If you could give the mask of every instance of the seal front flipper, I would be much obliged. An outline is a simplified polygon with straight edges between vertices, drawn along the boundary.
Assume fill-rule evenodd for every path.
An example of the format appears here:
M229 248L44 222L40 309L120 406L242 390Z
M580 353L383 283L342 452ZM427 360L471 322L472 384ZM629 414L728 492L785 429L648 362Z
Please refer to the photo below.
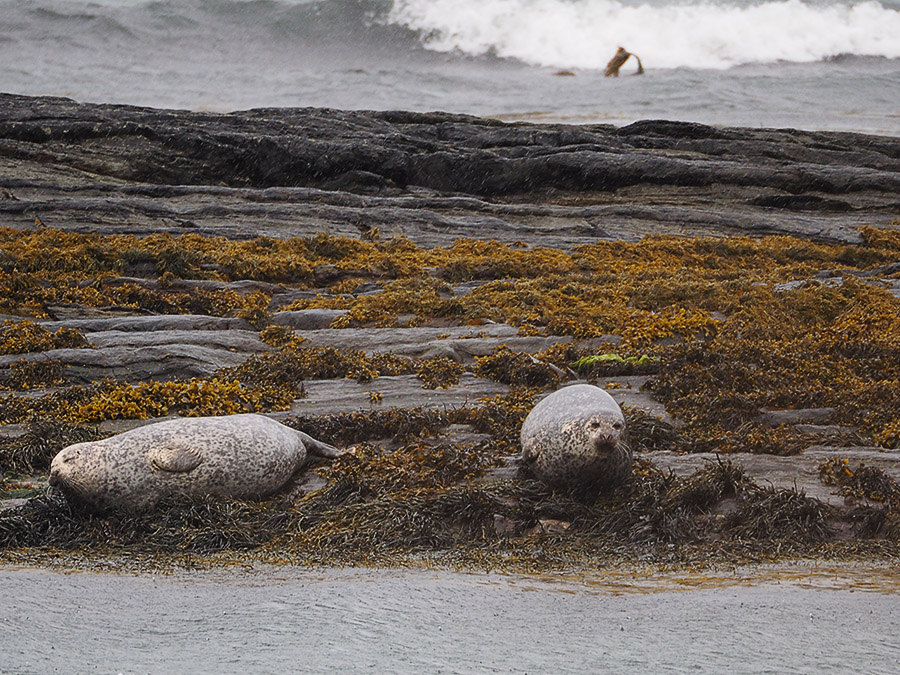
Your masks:
M151 467L158 470L175 473L181 473L191 471L201 463L202 459L199 453L192 449L172 446L155 446L148 451L147 459Z

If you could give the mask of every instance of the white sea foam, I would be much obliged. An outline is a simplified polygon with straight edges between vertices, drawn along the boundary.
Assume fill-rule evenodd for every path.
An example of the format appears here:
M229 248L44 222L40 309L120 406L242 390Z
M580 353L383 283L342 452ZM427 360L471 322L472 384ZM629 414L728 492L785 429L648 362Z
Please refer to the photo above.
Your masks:
M489 53L534 65L591 69L603 67L619 44L639 55L647 68L675 68L685 66L720 69L740 64L782 61L809 62L841 54L900 58L900 11L872 0L844 3L789 0L749 3L701 2L691 1L660 4L626 4L617 0L395 0L389 19L421 33L425 46L431 50L478 55Z

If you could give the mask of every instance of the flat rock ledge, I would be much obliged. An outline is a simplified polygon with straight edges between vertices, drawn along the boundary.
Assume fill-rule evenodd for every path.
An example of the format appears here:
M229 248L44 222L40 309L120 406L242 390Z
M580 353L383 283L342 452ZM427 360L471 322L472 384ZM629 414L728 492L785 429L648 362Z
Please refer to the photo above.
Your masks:
M0 94L0 153L5 169L0 179L0 213L8 226L31 228L37 216L46 226L105 233L193 232L231 237L309 235L322 231L353 237L376 227L384 236L405 235L421 246L443 245L471 236L564 248L601 239L635 240L648 233L697 234L791 234L816 240L858 243L858 225L887 225L897 217L900 188L900 139L849 133L716 127L651 119L626 126L511 123L454 114L303 109L266 109L220 114L80 103L68 99Z

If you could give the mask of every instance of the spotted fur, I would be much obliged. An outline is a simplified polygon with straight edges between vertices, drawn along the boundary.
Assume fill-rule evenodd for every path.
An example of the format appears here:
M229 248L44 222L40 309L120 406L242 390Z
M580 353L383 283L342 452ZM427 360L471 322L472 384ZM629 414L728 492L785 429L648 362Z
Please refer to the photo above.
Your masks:
M631 473L633 459L624 416L619 406L607 392L595 386L582 384L565 387L551 394L537 404L524 421L521 431L524 467L536 478L554 487L560 488L605 490L623 483Z
M338 450L264 416L253 414L241 414L224 417L183 418L147 425L103 440L70 445L58 453L51 464L50 484L60 489L68 496L99 507L114 507L136 512L148 510L163 498L179 495L197 497L209 495L228 496L242 499L264 497L282 488L305 461L308 453L328 457L337 456Z

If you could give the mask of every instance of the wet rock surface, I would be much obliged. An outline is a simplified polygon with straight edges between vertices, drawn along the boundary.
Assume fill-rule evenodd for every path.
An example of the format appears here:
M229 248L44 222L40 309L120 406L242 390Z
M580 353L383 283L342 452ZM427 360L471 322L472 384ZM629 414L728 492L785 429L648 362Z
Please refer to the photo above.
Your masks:
M900 142L897 138L792 130L717 128L697 124L647 120L624 127L511 124L489 119L439 113L376 112L317 109L261 109L223 114L84 104L61 98L0 95L0 153L6 168L0 179L0 214L14 227L34 226L35 222L68 229L113 232L192 232L239 237L262 235L306 235L322 230L351 237L375 228L388 235L404 234L421 246L446 244L463 235L562 247L604 239L636 239L649 232L696 234L785 233L826 241L858 242L856 226L886 224L896 217L900 187Z
M845 499L832 486L824 484L819 477L819 466L829 458L838 456L849 460L854 464L860 463L883 470L895 480L900 480L900 453L875 447L853 447L811 446L801 454L793 457L781 457L770 455L739 453L718 456L711 453L698 453L685 455L664 451L646 453L644 457L662 469L673 471L676 475L685 476L703 467L706 463L727 459L743 467L749 476L761 485L784 489L799 489L808 496L836 506L845 505Z

